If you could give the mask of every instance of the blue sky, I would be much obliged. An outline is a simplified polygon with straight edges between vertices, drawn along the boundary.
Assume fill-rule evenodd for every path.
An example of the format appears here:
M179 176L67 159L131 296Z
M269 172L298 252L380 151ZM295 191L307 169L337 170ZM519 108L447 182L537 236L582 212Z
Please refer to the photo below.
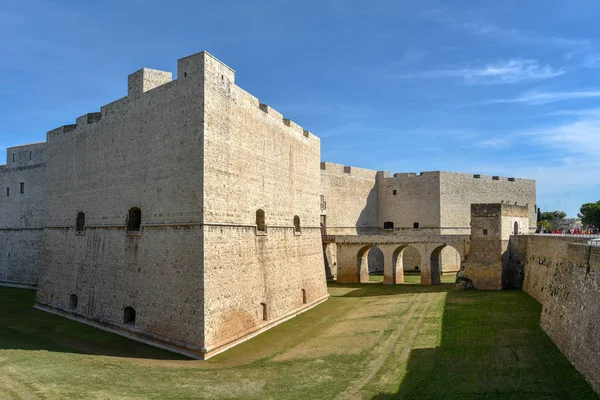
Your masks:
M597 20L600 4L596 0L547 1L380 1L305 0L301 1L242 1L220 0L186 1L80 1L0 0L0 148L45 140L45 133L126 94L127 75L144 66L176 72L176 59L205 49L236 70L237 84L322 138L322 160L393 172L414 172L440 170L531 178L538 181L538 205L544 210L563 209L573 217L582 203L600 200L600 31Z

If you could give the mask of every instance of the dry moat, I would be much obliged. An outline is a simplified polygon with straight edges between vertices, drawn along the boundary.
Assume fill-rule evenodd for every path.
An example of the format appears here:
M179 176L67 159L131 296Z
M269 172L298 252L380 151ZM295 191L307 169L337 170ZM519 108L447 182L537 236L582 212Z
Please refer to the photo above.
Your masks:
M387 286L374 282L360 285L330 284L331 298L327 302L240 345L207 361L195 361L33 309L35 291L0 287L0 398L19 399L173 399L192 398L221 399L225 398L256 399L381 399L392 398L425 399L512 398L541 399L597 399L595 393L539 327L541 305L523 291L457 291L452 283L437 286L405 285Z

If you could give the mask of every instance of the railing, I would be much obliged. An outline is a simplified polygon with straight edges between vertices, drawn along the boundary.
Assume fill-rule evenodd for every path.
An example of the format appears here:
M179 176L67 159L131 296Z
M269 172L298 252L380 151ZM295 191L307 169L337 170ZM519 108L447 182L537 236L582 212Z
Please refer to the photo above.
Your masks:
M600 247L600 240L596 240L598 241L588 241L588 245L589 245L593 247Z
M600 234L562 234L554 233L548 232L550 233L536 233L532 235L537 236L548 236L565 237L580 238L591 239L595 239L600 238Z

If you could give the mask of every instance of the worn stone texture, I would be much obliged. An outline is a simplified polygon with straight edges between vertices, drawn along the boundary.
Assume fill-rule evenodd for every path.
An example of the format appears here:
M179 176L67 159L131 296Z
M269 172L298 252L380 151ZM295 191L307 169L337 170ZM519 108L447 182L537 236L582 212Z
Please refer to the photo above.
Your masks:
M45 178L46 163L46 143L34 144L7 148L7 164L0 167L0 234L0 282L16 284L34 285L38 284L39 268L41 262L44 220ZM21 194L21 183L24 187Z
M471 233L470 214L471 204L486 203L501 203L527 207L528 224L527 231L521 229L520 234L532 233L535 229L536 215L536 192L535 181L526 179L475 175L438 171L415 173L397 173L392 175L388 172L369 170L330 163L322 163L321 180L321 194L326 204L326 232L331 235L373 234L377 235L382 233L408 235L456 234L462 235ZM387 223L393 224L393 229L384 229Z
M321 213L325 218L324 231L330 235L353 235L367 233L377 228L378 208L377 200L376 171L353 167L344 167L343 165L326 162L321 162L321 169L320 188L324 206Z
M588 246L583 239L552 236L540 236L514 237L510 240L515 240L513 259L524 263L525 280L523 289L542 304L541 326L571 363L582 373L596 392L600 394L600 317L600 261L600 248Z
M129 77L127 96L101 108L101 112L83 115L75 123L48 132L48 158L43 267L37 299L40 308L70 316L122 334L202 358L208 358L328 298L319 223L320 140L235 85L235 75L232 69L205 52L178 60L178 79L172 81L170 73L143 68ZM140 232L127 232L129 209L139 207L143 219ZM257 212L261 208L265 213L266 232L257 231ZM85 213L85 229L81 234L75 230L78 212ZM125 307L135 308L135 324L125 323ZM301 221L298 229L294 224L295 216ZM72 295L77 295L77 306L73 306Z
M470 279L474 288L490 290L499 290L508 288L512 286L508 275L513 276L507 269L509 257L509 240L512 235L518 235L524 232L529 232L529 222L530 218L528 207L503 203L495 204L471 204L471 249L465 267L464 273L466 278Z

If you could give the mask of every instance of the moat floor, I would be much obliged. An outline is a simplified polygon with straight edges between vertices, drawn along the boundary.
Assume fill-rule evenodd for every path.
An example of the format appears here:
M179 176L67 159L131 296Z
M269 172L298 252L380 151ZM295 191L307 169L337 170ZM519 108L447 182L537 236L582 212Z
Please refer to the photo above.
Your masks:
M598 399L585 381L572 367L538 326L541 306L523 292L457 291L452 284L429 287L412 284L391 286L373 283L361 285L330 284L331 299L322 305L208 361L193 361L33 309L34 291L0 287L0 399L296 399L379 399L396 398L421 399Z

